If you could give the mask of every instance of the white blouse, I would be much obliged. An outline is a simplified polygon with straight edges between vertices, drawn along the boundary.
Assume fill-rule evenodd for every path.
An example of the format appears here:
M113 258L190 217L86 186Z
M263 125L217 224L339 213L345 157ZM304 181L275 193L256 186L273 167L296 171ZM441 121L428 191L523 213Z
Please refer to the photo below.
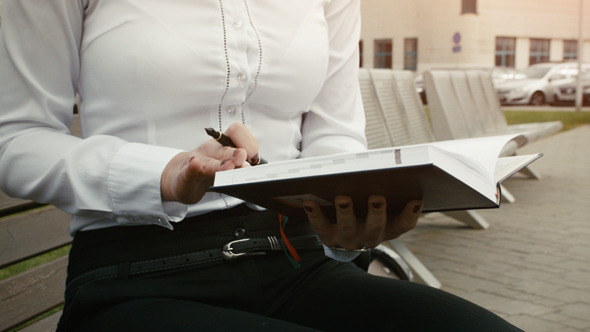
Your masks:
M225 130L231 123L242 122L249 127L260 144L260 155L271 162L289 159L366 149L364 115L358 84L359 0L179 0L173 1L139 0L61 0L39 1L4 0L0 36L0 187L9 195L52 204L74 215L69 232L126 224L156 224L170 228L185 217L234 206L241 201L209 192L202 201L192 206L161 201L159 185L162 171L171 158L182 150L192 150L209 138L204 131L205 126ZM76 92L79 96L79 113L83 138L71 136L68 129L73 120L72 107Z

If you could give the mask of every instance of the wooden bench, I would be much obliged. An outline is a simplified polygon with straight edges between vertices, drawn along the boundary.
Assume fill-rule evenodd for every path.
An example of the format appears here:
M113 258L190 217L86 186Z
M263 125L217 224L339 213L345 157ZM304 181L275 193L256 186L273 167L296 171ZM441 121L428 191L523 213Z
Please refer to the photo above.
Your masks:
M0 260L0 268L4 268L67 245L72 241L67 231L70 215L50 206L44 206L26 201L10 198L0 192ZM63 304L66 274L67 256L63 256L57 259L47 262L14 275L0 281L0 331L6 331L24 323ZM57 312L23 329L22 331L54 331L61 313Z
M42 258L42 263L6 278L0 280L0 331L19 330L27 332L40 331L55 331L61 312L59 308L64 302L65 283L67 271L67 250L62 250L65 254L55 259ZM0 269L10 269L18 264L34 265L29 260L56 249L65 247L70 244L72 239L67 231L71 216L66 213L52 206L44 205L24 200L12 198L0 191ZM80 136L80 126L76 115L71 131L73 135ZM39 320L38 317L56 310L57 311ZM24 324L31 321L35 323Z

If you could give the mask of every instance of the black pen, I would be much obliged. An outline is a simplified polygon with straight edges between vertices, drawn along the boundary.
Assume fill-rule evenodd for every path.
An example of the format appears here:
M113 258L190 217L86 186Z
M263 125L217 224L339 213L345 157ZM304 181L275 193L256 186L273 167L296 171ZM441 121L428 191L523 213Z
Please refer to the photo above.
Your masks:
M232 142L231 138L216 130L212 128L205 128L206 133L214 139L218 141L222 146L225 146L235 148L237 147L233 141ZM267 164L267 161L263 158L258 156L258 160L250 164L254 166L262 164Z

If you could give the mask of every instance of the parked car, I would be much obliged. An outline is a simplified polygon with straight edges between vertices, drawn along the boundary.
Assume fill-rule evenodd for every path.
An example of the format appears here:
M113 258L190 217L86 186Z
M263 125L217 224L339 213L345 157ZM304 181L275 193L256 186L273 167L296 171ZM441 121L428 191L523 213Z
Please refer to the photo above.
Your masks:
M553 100L554 104L559 105L568 105L575 104L576 93L577 85L577 75L569 82L557 85L554 85L553 91ZM590 69L582 72L581 80L582 82L583 96L582 100L584 105L590 105Z
M519 71L513 68L507 67L495 67L491 69L491 72L492 78L494 85L495 85L501 82L502 82L515 79L522 78L523 74Z
M578 64L574 62L566 62L562 63L541 63L532 65L527 68L515 79L497 83L495 86L497 94L502 104L521 104L540 105L553 102L553 87L557 85L570 82L577 73ZM583 64L583 68L590 68L590 64Z

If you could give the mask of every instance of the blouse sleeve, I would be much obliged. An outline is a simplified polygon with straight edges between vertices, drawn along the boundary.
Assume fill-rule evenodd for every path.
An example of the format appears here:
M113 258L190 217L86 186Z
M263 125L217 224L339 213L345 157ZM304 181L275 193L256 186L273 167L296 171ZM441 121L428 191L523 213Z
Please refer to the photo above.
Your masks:
M154 223L170 227L169 221L183 217L186 209L178 206L163 208L159 186L162 169L179 150L131 143L112 136L95 136L85 139L72 136L68 131L73 119L73 105L80 65L79 51L82 36L84 12L87 0L67 0L33 1L4 0L2 24L0 31L0 120L0 188L9 195L55 205L69 213L96 219L107 218L123 223L133 222L137 218L149 219Z
M364 109L362 103L358 80L359 55L358 46L360 35L360 0L338 0L329 2L326 8L326 17L328 28L330 47L328 71L323 87L306 115L302 128L302 150L301 157L305 157L329 154L347 151L356 151L366 149Z

